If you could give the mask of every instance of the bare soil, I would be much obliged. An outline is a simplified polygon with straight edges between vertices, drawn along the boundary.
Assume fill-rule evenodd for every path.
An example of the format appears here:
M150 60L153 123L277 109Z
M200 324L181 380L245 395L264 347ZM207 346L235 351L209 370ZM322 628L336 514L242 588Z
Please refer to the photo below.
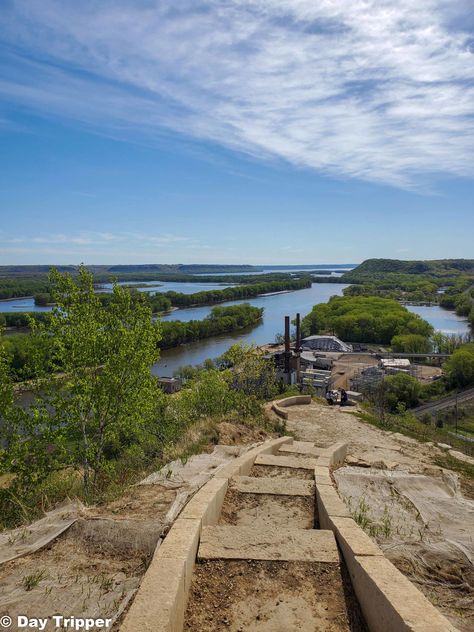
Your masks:
M254 477L271 477L288 479L293 478L297 478L307 480L314 480L314 474L313 470L304 469L262 465L254 465L251 470L249 476Z
M13 619L16 614L24 614L33 617L50 617L54 614L72 614L76 616L119 617L132 598L147 567L163 529L164 518L178 495L179 485L175 487L157 483L129 487L118 499L88 508L80 519L61 536L39 551L0 565L0 613L8 613ZM249 444L267 439L271 435L260 428L225 421L217 425L215 437L222 445ZM211 453L216 445L211 441L202 451ZM8 478L1 477L0 487L8 484Z
M269 433L261 428L230 422L222 422L217 426L219 444L224 445L245 445L266 440L271 436Z
M152 519L160 521L163 520L170 506L176 498L176 490L167 488L160 485L137 485L130 488L119 498L104 505L96 506L91 509L92 516L108 517L118 520L130 519L135 520L145 520Z
M204 561L196 565L185 618L185 630L208 632L227 630L231 632L325 632L362 632L364 628L353 622L354 618L351 614L353 604L346 601L341 571L337 565L299 562L270 562L250 561Z
M343 354L334 360L332 371L332 388L339 388L350 389L350 379L361 370L368 367L377 365L378 361L373 355L367 354L348 355Z
M158 537L157 525L141 523L121 523L120 533L114 531L115 522L98 520L79 520L66 532L48 546L37 552L0 565L0 611L7 612L15 620L17 615L22 614L32 617L50 617L54 614L70 614L112 618L119 613L121 607L125 607L133 595L155 547ZM47 630L54 629L51 622Z
M219 524L246 526L252 526L258 528L269 526L278 526L289 528L310 529L314 527L315 519L315 500L311 497L285 496L264 494L241 493L234 490L228 490L225 499L220 517Z

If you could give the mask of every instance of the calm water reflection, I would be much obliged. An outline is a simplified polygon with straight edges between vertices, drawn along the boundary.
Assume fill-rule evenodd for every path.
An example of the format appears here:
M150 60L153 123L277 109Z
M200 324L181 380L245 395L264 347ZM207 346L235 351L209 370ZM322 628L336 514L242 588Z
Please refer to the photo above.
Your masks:
M153 372L158 375L170 375L182 365L202 363L206 358L215 358L224 352L228 347L236 342L244 342L262 344L274 341L276 334L283 332L284 315L294 316L299 311L304 317L315 304L328 301L332 295L341 295L345 284L328 283L326 284L314 284L309 288L293 292L264 296L248 300L231 301L219 305L233 305L246 302L265 309L262 323L248 331L243 331L193 343L162 352L161 361L153 367ZM418 314L432 324L435 329L447 333L465 334L470 332L467 321L454 313L435 306L406 306L411 311ZM151 281L139 291L160 292L172 290L189 294L195 292L223 288L229 285L202 283L184 283ZM5 301L0 301L0 312L49 311L50 307L35 307L33 298L22 298ZM184 321L204 319L210 312L213 307L207 306L174 311L163 317L163 320L180 320ZM105 284L110 289L112 284Z
M466 319L456 315L456 313L442 308L436 305L432 306L407 306L408 310L417 314L430 323L435 329L448 334L465 334L470 332L469 326Z
M329 283L325 284L314 284L309 288L292 292L258 297L247 301L241 300L219 304L225 306L248 302L255 306L264 308L263 322L249 331L243 331L233 334L228 334L214 338L195 342L162 352L161 361L152 368L155 375L170 375L181 366L187 364L193 365L202 363L206 358L215 358L224 352L228 347L236 342L242 342L262 344L274 341L276 334L283 332L285 314L294 317L297 312L306 315L315 304L328 301L332 295L341 295L343 288L348 286L342 284ZM210 312L213 307L207 306L174 311L162 320L180 320L185 321L205 318Z
M263 344L274 341L276 334L283 332L284 316L289 315L293 317L298 311L303 316L307 314L315 304L328 301L332 295L341 295L346 284L313 284L311 288L288 293L262 297L254 299L228 302L220 305L231 305L246 302L265 309L262 323L249 331L242 331L192 343L162 352L160 362L153 367L154 375L170 375L181 366L188 364L193 365L202 363L205 359L218 357L231 345L237 342ZM454 313L433 304L433 306L406 306L411 311L418 314L433 325L435 329L447 333L465 334L470 332L468 322ZM213 308L209 306L174 311L162 319L187 321L206 317Z

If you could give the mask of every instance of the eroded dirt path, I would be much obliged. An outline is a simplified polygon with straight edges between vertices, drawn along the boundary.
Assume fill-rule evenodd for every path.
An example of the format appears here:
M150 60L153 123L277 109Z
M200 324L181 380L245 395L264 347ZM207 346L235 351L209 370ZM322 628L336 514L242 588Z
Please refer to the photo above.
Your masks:
M345 466L333 473L339 492L358 522L381 547L389 559L417 585L433 604L439 608L460 631L469 632L474 628L474 505L471 486L462 484L457 474L434 465L434 459L443 452L432 444L420 442L396 433L385 432L360 421L352 414L354 409L343 409L313 403L308 406L296 406L289 409L288 429L297 439L327 445L342 440L348 442L348 455Z
M218 525L203 528L185 619L185 629L203 632L226 630L237 632L365 632L365 627L348 579L341 565L333 532L318 529L318 519L315 501L314 462L310 455L302 453L290 455L283 450L275 456L259 458L265 463L254 465L249 476L238 476L230 480ZM296 448L314 450L314 441Z

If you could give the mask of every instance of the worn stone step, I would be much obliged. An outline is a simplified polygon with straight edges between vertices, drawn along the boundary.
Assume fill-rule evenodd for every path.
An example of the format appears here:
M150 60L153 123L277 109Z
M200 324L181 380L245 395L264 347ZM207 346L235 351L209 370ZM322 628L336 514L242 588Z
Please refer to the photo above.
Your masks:
M333 532L328 530L315 530L271 528L259 529L252 527L227 526L220 525L216 526L205 526L202 530L198 554L198 559L222 559L296 561L319 562L339 564L339 556L336 542Z
M304 455L317 457L321 455L325 452L323 448L317 448L313 443L309 442L294 441L292 444L284 445L281 446L277 454L287 455L294 454Z
M259 465L272 466L296 469L304 469L311 470L315 468L318 463L317 458L300 458L289 456L267 455L259 455L255 460L254 465Z
M305 496L314 497L315 493L315 484L313 481L297 479L291 479L261 478L242 476L236 476L229 481L229 489L243 493L279 495L288 496Z

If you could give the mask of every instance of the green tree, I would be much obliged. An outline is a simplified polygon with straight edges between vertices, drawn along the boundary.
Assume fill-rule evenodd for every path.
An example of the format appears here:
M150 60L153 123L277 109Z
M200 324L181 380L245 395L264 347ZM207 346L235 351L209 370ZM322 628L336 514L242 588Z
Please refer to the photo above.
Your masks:
M8 484L0 488L0 527L15 524L19 521L29 518L29 502L34 494L38 484L45 480L52 472L61 467L65 456L64 445L61 440L63 430L57 428L47 409L42 406L29 409L22 407L15 392L11 362L11 357L0 339L0 474L7 475Z
M391 343L393 351L403 353L426 353L430 351L430 344L427 338L418 334L400 334L392 338Z
M312 311L302 320L302 331L304 335L323 333L333 333L345 341L389 344L394 336L405 334L414 334L428 338L433 332L432 326L417 315L410 312L403 306L395 300L373 296L337 296L331 298L327 304L319 304L313 307Z
M421 391L421 386L418 380L412 376L406 373L400 373L396 375L385 377L386 388L386 403L389 410L393 412L399 411L402 406L404 409L413 407L418 404Z
M33 338L50 341L51 353L46 367L41 352L32 357L36 374L36 393L42 397L35 410L44 414L48 410L56 428L62 429L68 448L68 459L70 463L81 468L86 489L97 481L98 475L110 468L112 459L141 437L147 425L155 421L161 394L149 369L159 356L160 324L152 321L150 307L139 294L133 294L118 285L114 285L111 300L104 306L94 291L92 274L82 265L76 278L52 270L49 277L51 291L56 307L47 323L31 323Z
M446 363L445 368L450 383L454 386L463 388L467 386L474 385L474 343L464 345L456 350Z
M4 346L2 337L1 336L2 332L0 329L0 419L5 419L9 417L14 401L14 395L13 382L10 373L10 360Z
M254 397L261 400L270 400L278 394L278 384L275 367L273 360L266 358L263 353L254 346L244 345L233 345L218 359L221 365L231 368L229 375L231 389L239 392L248 397Z
M446 334L442 332L436 331L431 338L432 345L435 352L442 353L453 353L457 349L468 342L470 337L469 334Z

